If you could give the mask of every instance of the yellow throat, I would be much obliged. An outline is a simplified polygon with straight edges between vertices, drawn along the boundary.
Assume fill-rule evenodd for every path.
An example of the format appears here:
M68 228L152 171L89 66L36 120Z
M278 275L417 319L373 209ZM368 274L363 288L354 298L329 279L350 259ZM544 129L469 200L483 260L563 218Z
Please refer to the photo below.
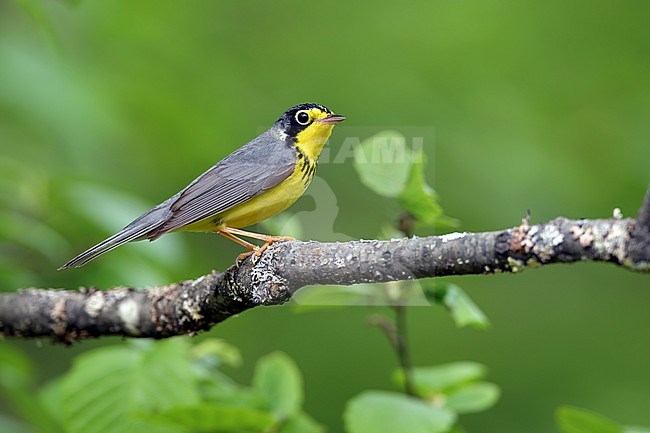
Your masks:
M325 144L331 135L333 130L334 124L321 123L319 120L325 119L329 114L319 109L308 110L315 121L306 128L295 136L295 144L298 150L310 159L315 162L320 155Z

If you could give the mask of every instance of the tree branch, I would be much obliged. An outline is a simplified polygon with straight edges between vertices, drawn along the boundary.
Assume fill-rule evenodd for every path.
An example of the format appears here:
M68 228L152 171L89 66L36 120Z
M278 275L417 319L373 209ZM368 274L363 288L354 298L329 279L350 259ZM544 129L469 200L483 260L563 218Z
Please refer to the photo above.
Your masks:
M196 333L254 306L285 304L300 287L321 284L351 285L357 283L382 282L451 275L486 274L501 272L520 272L528 268L557 263L588 261L610 262L633 271L650 272L650 188L636 220L617 216L611 219L589 220L571 220L561 217L548 222L531 226L525 219L521 225L501 231L478 233L459 233L421 238L407 238L387 241L365 240L337 243L303 242L297 241L272 244L260 257L252 256L222 273L214 272L199 278L143 291L125 287L102 291L93 288L74 291L29 288L16 293L0 295L0 335L19 337L52 337L58 341L71 343L84 338L111 335L157 338Z

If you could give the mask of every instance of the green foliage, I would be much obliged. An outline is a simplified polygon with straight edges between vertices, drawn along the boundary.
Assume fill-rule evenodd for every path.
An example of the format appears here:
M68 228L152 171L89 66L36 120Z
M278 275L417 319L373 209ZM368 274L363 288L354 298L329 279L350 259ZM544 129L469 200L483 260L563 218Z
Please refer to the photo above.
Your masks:
M354 150L354 166L362 183L368 188L380 195L385 197L396 198L402 194L407 185L412 164L412 155L407 147L405 138L401 133L394 131L384 131L362 141Z
M425 279L420 282L426 297L432 302L443 305L450 313L455 322L458 327L470 326L481 329L487 328L490 324L488 319L484 312L478 307L464 290L455 284L437 281L433 279Z
M344 306L380 306L391 305L424 306L431 305L423 293L418 282L414 281L393 281L395 282L367 284L363 283L350 286L335 286L334 285L307 287L298 291L294 297L297 311L307 311L325 309Z
M407 183L399 195L398 200L401 206L421 223L431 227L439 227L450 228L457 227L459 223L458 221L445 215L442 208L439 203L439 196L435 191L427 182L425 178L425 170L427 162L425 154L420 150L413 153L411 167Z
M455 420L455 416L453 412L418 399L394 392L378 391L366 391L351 400L348 404L344 415L346 428L349 433L393 433L398 432L421 433L440 433L449 430Z
M305 413L301 413L290 419L281 426L279 433L325 433L325 428Z
M204 362L208 366L214 368L218 368L224 365L234 367L240 367L243 361L241 353L238 348L221 339L213 338L205 339L197 343L192 346L192 357L196 362Z
M421 149L412 149L407 146L405 136L399 132L387 130L379 133L362 141L355 149L355 155L354 166L362 183L380 196L395 199L404 210L416 218L419 223L425 226L450 228L457 226L458 222L452 218L445 216L442 208L439 203L439 197L432 187L427 183L425 177L426 157Z
M303 392L302 377L296 365L286 354L276 352L260 359L256 366L252 387L239 385L218 370L223 365L237 366L241 360L238 349L221 340L207 339L192 345L189 339L179 337L157 342L143 340L91 350L78 356L69 372L41 389L38 402L28 402L28 388L33 378L33 369L20 353L8 347L0 352L0 390L13 401L18 413L41 433L65 433L88 432L117 433L137 431L153 431L160 433L204 432L209 433L269 432L288 433L323 433L323 427L302 411ZM16 431L29 428L12 420L0 420L0 424L17 425Z
M412 377L418 393L426 398L430 398L434 397L440 393L445 393L457 388L474 382L484 377L487 373L487 369L484 365L474 362L457 362L453 363L435 366L414 368L412 372ZM397 370L393 377L394 381L399 385L403 386L405 382L403 371Z
M558 409L556 413L557 422L564 433L624 433L623 427L617 423L603 416L587 410L568 406L563 406Z
M352 306L368 306L385 305L386 301L382 295L382 291L379 289L377 284L362 284L351 286L322 285L320 286L306 287L297 292L292 299L294 303L296 311L303 312L316 310L329 309L333 307Z
M366 391L349 401L344 416L348 433L437 432L461 432L461 427L455 423L459 414L482 411L494 406L501 392L495 384L479 381L485 374L486 368L480 364L465 362L432 367L412 368L409 374L419 398L385 391ZM404 135L393 131L385 131L361 142L355 149L355 168L362 183L379 195L395 200L420 225L431 227L454 227L458 222L445 216L436 193L425 179L426 158L420 149L408 149ZM324 298L332 300L332 291L354 305L410 305L425 302L420 296L446 307L459 327L468 326L485 329L489 324L486 316L462 289L456 285L426 280L421 285L415 282L397 282L381 284L382 291L375 286L347 288L328 288ZM301 302L313 303L323 291L317 290L300 298ZM398 385L405 388L405 373L401 370L394 375ZM387 225L385 230L387 237L397 237L401 234Z
M282 421L298 414L303 402L303 385L301 376L299 371L293 360L286 355L280 352L275 352L260 359L257 364L253 378L253 387L258 394L264 397L265 405L277 420Z
M482 411L492 407L499 398L499 388L494 384L480 381L486 373L486 368L482 364L467 362L459 362L445 365L413 368L410 373L418 398L392 392L378 391L365 391L348 402L344 416L348 433L393 432L399 431L418 432L444 432L459 431L459 426L455 424L460 414ZM405 373L399 369L394 375L394 381L401 387L405 387Z
M274 424L274 419L269 413L245 407L229 406L216 403L201 403L191 406L176 406L159 413L140 414L138 418L151 423L159 428L178 427L180 432L189 431L200 433L228 433L251 432L267 432Z
M362 183L380 196L395 200L401 209L413 217L417 223L428 228L455 227L459 222L444 215L438 195L426 181L425 172L427 161L422 149L412 149L407 146L405 136L397 131L385 130L361 141L354 149L354 167ZM340 286L325 286L306 288L297 293L294 298L302 311L336 305L427 305L422 293L432 301L443 303L450 311L458 326L469 325L483 329L489 325L486 317L464 292L458 286L440 287L437 291L441 293L440 297L428 296L434 293L433 283L429 283L421 289L417 282L405 281L398 281L384 284L359 284L352 287ZM391 225L385 224L382 235L389 238L405 236Z
M487 368L481 364L470 362L458 362L449 364L427 367L417 367L411 370L411 377L417 393L426 400L436 402L440 407L445 408L455 414L472 413L487 410L496 403L500 395L500 390L494 383L478 381L486 375ZM405 386L405 378L403 370L398 370L394 375L395 382L401 386Z
M625 426L604 416L588 410L571 406L562 406L556 410L556 420L558 425L563 433L650 433L650 427L632 426Z
M240 364L240 353L235 347L221 340L209 339L193 344L187 338L173 338L157 342L143 340L91 350L77 357L73 366L66 374L48 384L40 392L40 413L22 412L24 419L40 431L56 433L154 431L162 433L196 432L201 433L277 432L282 433L324 433L324 428L301 410L304 395L302 377L293 360L283 353L275 352L261 358L256 364L251 387L239 385L219 371L219 366ZM494 404L499 393L495 385L480 381L486 371L484 366L474 363L456 363L435 367L421 367L413 370L413 379L420 398L389 391L365 391L348 402L344 416L347 433L438 432L459 431L456 422L460 414L484 410ZM17 391L24 392L33 379L34 371L19 351L8 348L0 353L0 387L6 396L15 396ZM12 420L0 420L0 424L17 425L16 431L29 428ZM403 386L405 377L398 371L395 376L396 384ZM39 407L30 402L30 409Z
M498 386L492 383L482 382L478 382L465 385L449 393L444 404L454 411L460 414L478 412L486 410L492 407L498 400L500 396L500 390Z
M143 423L129 416L131 412L144 410L162 411L178 405L194 404L199 402L199 395L196 389L195 379L192 375L191 361L188 356L189 348L188 341L181 339L171 339L155 344L149 341L138 341L134 344L107 347L91 351L76 358L73 367L56 385L56 391L50 389L45 398L55 398L49 401L49 406L58 408L57 414L66 432L72 433L83 432L125 432L143 429Z

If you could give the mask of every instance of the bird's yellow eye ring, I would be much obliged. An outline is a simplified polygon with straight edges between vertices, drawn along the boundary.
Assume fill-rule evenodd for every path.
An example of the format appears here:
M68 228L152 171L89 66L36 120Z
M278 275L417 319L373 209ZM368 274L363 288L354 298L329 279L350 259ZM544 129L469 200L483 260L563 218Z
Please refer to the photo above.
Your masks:
M304 110L301 110L296 113L295 118L297 123L304 126L305 125L309 124L312 120L311 115L308 111Z

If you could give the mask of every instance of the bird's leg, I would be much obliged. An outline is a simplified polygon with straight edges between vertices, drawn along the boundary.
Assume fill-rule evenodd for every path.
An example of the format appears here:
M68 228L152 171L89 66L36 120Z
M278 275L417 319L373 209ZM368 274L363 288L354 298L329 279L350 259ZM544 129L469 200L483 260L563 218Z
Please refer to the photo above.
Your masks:
M230 234L242 236L260 240L271 243L283 241L292 241L296 239L289 236L275 236L246 231L239 229L228 227L226 227L220 230L226 232Z
M249 250L253 251L257 249L258 248L257 246L238 237L225 230L218 230L217 233L223 236L228 239L233 241Z
M243 260L247 257L254 253L259 247L240 238L232 234L225 230L220 230L216 232L226 238L227 238L248 249L249 251L239 254L237 258L237 263Z
M245 255L247 256L254 252L258 257L270 245L275 242L288 241L292 241L296 239L288 236L275 236L256 233L229 227L225 227L218 232L228 238L251 250L250 252L242 254L239 256ZM254 245L241 239L235 235L243 236L264 241L264 244L260 247Z

